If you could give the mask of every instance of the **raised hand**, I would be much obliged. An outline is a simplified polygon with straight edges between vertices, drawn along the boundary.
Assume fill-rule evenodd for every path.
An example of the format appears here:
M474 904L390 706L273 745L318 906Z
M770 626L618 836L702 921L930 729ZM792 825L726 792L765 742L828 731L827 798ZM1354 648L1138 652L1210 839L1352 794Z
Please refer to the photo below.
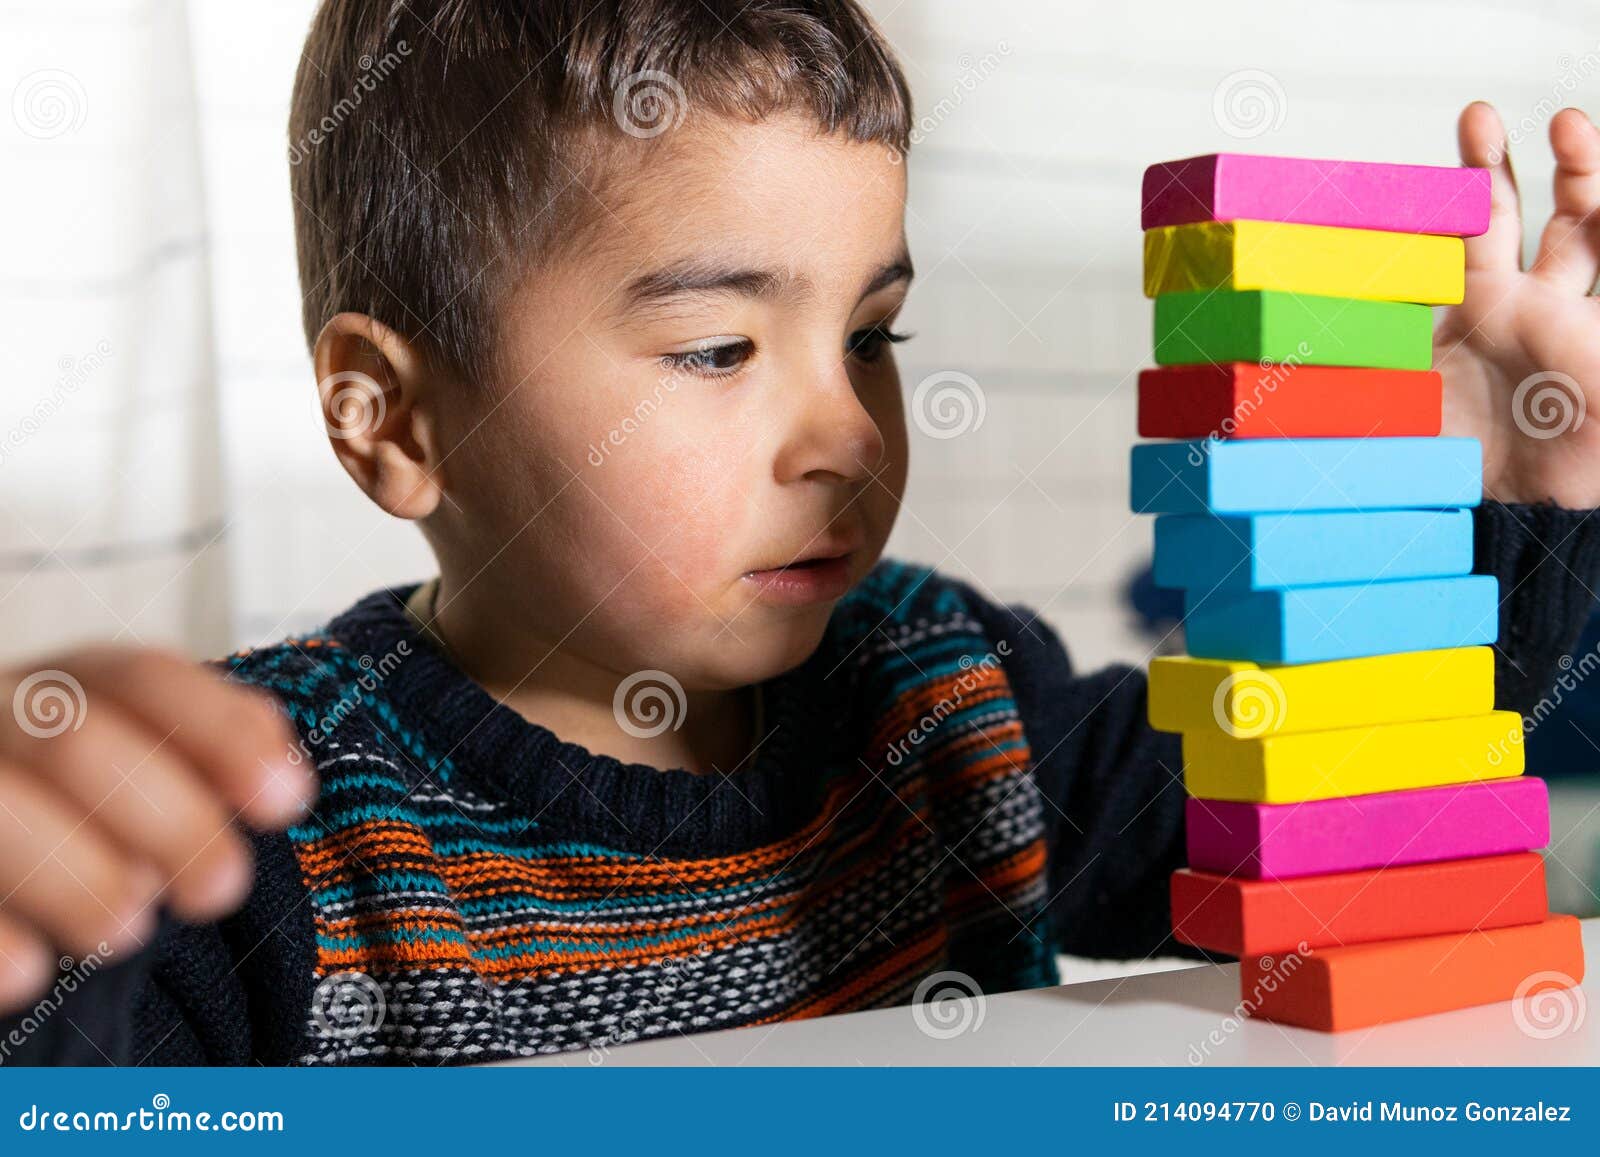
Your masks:
M1467 239L1465 301L1446 310L1435 333L1435 364L1445 377L1445 433L1476 436L1484 443L1486 496L1503 502L1551 501L1572 508L1600 507L1600 301L1590 295L1600 267L1600 131L1580 110L1565 109L1551 120L1548 133L1555 157L1554 212L1543 230L1536 259L1525 270L1521 261L1523 232L1519 199L1503 124L1492 106L1479 102L1466 107L1459 120L1459 148L1464 164L1491 168L1493 195L1491 225L1485 235Z

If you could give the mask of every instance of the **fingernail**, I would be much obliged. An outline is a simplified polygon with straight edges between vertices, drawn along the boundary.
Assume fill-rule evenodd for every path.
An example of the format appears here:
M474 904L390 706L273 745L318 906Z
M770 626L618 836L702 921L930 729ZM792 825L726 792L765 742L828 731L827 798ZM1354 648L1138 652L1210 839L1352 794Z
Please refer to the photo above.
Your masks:
M31 996L44 988L55 974L57 963L43 943L29 938L0 955L0 997L18 999Z
M315 779L304 769L285 764L270 768L257 797L257 802L275 817L292 819L305 815L316 796Z

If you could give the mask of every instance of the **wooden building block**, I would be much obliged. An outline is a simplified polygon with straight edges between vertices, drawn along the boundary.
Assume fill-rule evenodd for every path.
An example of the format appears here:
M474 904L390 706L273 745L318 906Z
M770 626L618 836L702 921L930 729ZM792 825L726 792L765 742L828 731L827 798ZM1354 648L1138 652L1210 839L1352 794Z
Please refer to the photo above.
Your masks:
M1498 628L1498 585L1494 576L1473 575L1359 584L1267 589L1242 593L1186 591L1185 633L1188 652L1200 658L1249 660L1258 663L1312 663L1399 652L1471 646L1495 642Z
M1307 365L1231 362L1213 365L1173 366L1143 370L1138 378L1138 432L1141 437L1189 439L1433 437L1441 432L1442 380L1436 371L1389 370Z
M1144 234L1144 291L1147 297L1197 290L1266 290L1368 300L1444 304L1458 304L1463 297L1465 265L1463 241L1452 237L1264 221L1241 220L1225 222L1202 222L1151 229Z
M1154 300L1154 358L1160 366L1239 361L1384 368L1421 371L1432 368L1432 310L1426 305L1295 294L1264 290L1232 291L1217 290L1164 294Z
M1461 783L1519 775L1524 767L1522 718L1517 712L1496 711L1477 716L1242 739L1215 732L1188 732L1182 739L1185 785L1191 795L1204 799L1259 803L1287 803Z
M1186 800L1186 835L1189 866L1216 873L1261 879L1276 879L1526 851L1546 847L1550 837L1548 794L1542 779L1521 777L1283 805Z
M1186 944L1238 957L1295 949L1301 944L1317 948L1541 922L1548 915L1544 862L1540 853L1525 853L1455 860L1271 881L1241 879L1190 869L1175 872L1171 881L1172 920L1176 938Z
M1568 915L1554 915L1536 924L1329 948L1277 958L1245 957L1240 964L1242 1001L1255 1017L1325 1031L1340 1031L1532 995L1546 988L1576 986L1585 974L1580 922Z
M1134 512L1238 514L1340 510L1475 507L1482 499L1482 456L1480 443L1474 438L1386 438L1382 439L1317 439L1143 443L1131 448L1131 502Z
M1260 156L1223 153L1150 165L1143 176L1142 229L1199 221L1251 219L1413 233L1471 236L1485 232L1489 223L1490 189L1488 170Z
M1241 738L1485 714L1494 708L1493 649L1481 646L1401 653L1322 663L1263 666L1244 661L1196 659L1185 655L1154 658L1149 667L1148 713L1153 729L1170 732L1221 732Z
M1248 515L1162 515L1155 522L1154 581L1158 586L1208 592L1468 575L1473 569L1473 517L1469 510L1394 510L1366 512L1319 512Z

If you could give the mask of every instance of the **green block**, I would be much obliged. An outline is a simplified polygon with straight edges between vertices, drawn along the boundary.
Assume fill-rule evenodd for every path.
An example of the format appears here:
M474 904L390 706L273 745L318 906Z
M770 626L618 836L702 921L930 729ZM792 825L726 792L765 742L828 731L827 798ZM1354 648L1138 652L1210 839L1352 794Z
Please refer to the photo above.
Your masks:
M1429 306L1280 292L1207 290L1159 295L1155 300L1155 361L1162 366L1223 362L1296 362L1304 364L1415 370L1432 368L1432 312Z

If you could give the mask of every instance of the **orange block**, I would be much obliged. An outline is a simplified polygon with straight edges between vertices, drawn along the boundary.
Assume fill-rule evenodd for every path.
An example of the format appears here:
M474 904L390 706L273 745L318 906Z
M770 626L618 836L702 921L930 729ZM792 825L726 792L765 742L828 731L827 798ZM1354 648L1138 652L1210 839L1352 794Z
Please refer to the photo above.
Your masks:
M1540 923L1466 933L1379 942L1286 954L1276 959L1246 957L1241 963L1242 1005L1258 1018L1327 1031L1342 1031L1576 986L1584 976L1584 957L1579 920L1569 915L1554 915Z
M1172 916L1176 939L1198 947L1237 956L1290 950L1302 943L1317 948L1541 922L1548 915L1544 866L1541 855L1530 852L1275 880L1239 879L1186 868L1174 873L1171 882Z
M1237 439L1270 438L1437 436L1441 431L1442 379L1438 372L1281 363L1267 367L1249 362L1174 366L1143 370L1138 379L1138 432L1141 437L1191 439L1212 437Z

